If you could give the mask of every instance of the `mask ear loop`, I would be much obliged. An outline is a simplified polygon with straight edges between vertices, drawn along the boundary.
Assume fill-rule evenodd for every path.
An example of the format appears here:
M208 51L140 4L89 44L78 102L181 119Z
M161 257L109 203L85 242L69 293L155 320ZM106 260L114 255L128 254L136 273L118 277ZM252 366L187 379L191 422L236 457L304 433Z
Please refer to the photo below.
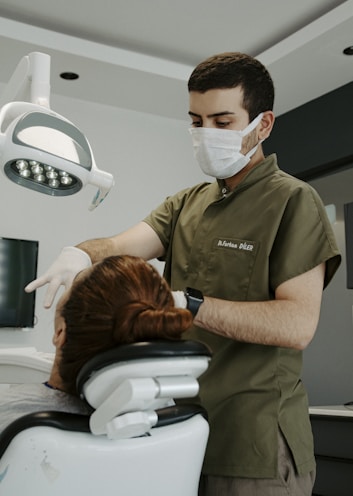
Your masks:
M254 130L259 123L260 123L263 116L262 112L242 131L241 130L242 137L246 136L247 135ZM261 139L247 154L244 155L249 159L254 155L257 150L259 145L265 140Z
M264 140L264 139L261 140L244 156L250 159L255 153L257 150L259 146Z
M249 123L249 124L244 130L240 131L238 131L241 136L243 137L247 135L255 129L256 127L260 122L263 116L263 113L260 113L253 121Z

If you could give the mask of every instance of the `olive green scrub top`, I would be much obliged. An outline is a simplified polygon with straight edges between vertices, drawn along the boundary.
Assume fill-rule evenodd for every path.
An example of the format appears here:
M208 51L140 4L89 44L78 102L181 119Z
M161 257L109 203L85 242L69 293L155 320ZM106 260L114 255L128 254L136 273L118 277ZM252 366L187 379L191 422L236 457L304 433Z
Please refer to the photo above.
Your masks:
M168 198L144 220L158 235L165 249L165 276L173 290L182 290L189 286L199 289L207 296L236 301L266 301L275 299L275 290L280 284L313 268L326 261L325 286L329 283L340 263L340 254L322 202L313 188L278 169L276 155L271 155L252 169L233 192L227 192L222 181L200 184ZM307 394L301 382L302 352L294 349L238 342L194 326L184 337L205 342L214 352L209 368L200 379L199 400L209 413L210 434L202 473L210 475L259 478L272 478L277 476L277 445L278 427L282 430L292 452L298 473L304 475L314 468L313 440L309 418Z

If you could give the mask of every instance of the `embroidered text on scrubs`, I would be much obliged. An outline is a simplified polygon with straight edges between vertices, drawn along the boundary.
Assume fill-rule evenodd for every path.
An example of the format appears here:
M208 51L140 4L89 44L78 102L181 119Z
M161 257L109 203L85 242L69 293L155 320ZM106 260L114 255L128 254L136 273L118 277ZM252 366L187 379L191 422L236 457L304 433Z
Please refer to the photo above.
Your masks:
M253 251L254 247L254 245L245 241L238 244L231 241L222 240L218 240L217 246L219 247L223 247L236 249L240 250Z

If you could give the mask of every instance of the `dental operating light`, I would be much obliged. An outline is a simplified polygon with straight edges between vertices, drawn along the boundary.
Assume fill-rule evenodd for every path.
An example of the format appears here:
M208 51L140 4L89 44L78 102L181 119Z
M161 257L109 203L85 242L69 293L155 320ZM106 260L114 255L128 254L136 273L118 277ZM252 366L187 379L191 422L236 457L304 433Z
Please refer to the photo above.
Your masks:
M65 196L75 194L88 184L99 187L88 209L92 210L102 202L114 184L113 175L97 168L90 145L86 137L73 123L49 108L50 82L50 56L37 52L33 52L22 59L7 86L0 100L0 160L5 175L15 183L38 192L53 196ZM31 101L12 101L19 97Z

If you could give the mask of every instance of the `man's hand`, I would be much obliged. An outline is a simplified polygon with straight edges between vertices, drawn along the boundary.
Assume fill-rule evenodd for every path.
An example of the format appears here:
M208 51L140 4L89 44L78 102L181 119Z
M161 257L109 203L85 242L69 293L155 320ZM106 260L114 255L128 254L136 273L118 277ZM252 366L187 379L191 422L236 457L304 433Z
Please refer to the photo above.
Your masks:
M57 292L60 286L64 285L67 290L70 287L76 275L81 271L91 266L91 260L87 253L75 247L64 247L59 256L44 274L40 277L31 282L25 287L25 291L29 293L46 284L49 285L45 296L44 303L44 308L50 308Z

